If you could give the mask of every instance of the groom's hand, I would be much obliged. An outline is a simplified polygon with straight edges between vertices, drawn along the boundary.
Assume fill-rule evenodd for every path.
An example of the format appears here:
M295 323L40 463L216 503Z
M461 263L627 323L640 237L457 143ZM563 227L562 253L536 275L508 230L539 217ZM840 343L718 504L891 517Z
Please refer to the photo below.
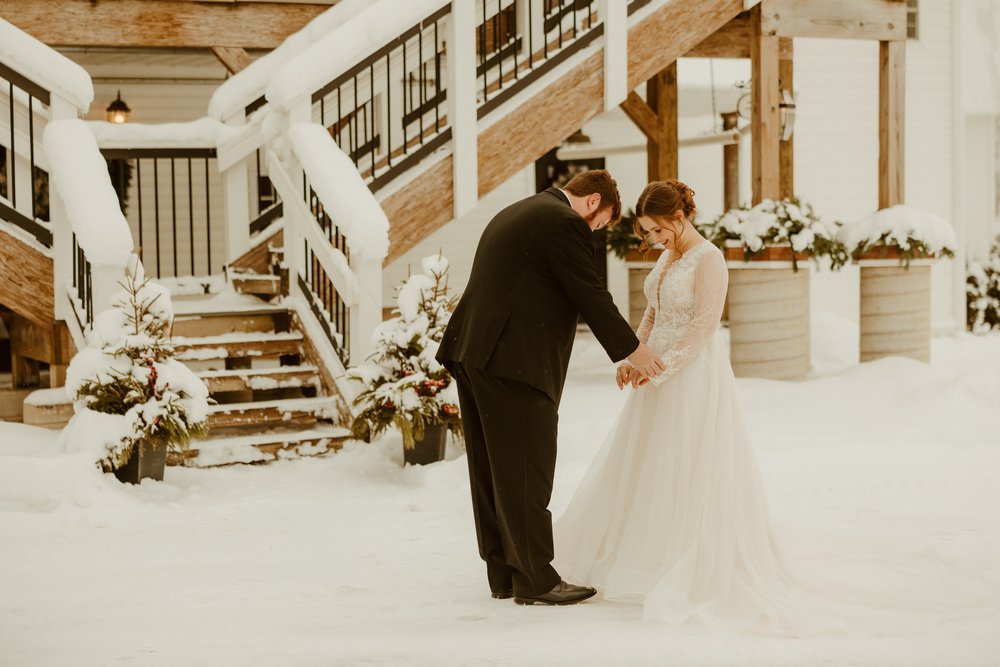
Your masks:
M627 359L631 363L635 370L642 374L648 379L657 375L665 369L665 363L644 343L640 343L636 349Z

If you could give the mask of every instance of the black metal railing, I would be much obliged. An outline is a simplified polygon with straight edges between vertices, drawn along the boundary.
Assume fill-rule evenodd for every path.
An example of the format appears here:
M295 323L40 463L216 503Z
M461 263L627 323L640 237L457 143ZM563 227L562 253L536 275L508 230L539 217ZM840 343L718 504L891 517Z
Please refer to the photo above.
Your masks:
M35 117L38 111L47 118L50 104L50 94L48 90L0 61L0 113L8 126L0 139L0 218L27 231L46 247L52 247L52 232L49 225L48 174L36 165L35 145L42 128L36 128ZM18 201L18 179L30 179L30 206ZM18 155L28 157L27 173L18 169Z
M145 148L141 149L101 149L108 162L121 161L130 165L117 171L122 174L130 174L126 180L121 177L111 180L119 193L119 199L136 241L137 251L149 275L155 277L206 276L222 268L221 244L225 241L221 183L214 148Z
M603 34L604 25L597 13L598 2L594 0L523 0L525 11L519 15L526 18L518 22L519 14L504 5L503 0L481 0L484 17L493 15L477 28L479 65L477 71L479 85L477 118L482 118L527 86ZM535 22L542 22L539 30Z
M299 276L299 285L305 295L313 297L309 300L315 317L321 325L339 357L346 367L350 360L350 308L336 289L332 280L317 258L307 238L304 242L305 274ZM350 254L346 238L325 211L322 203L314 191L306 184L303 190L308 193L306 202L329 245L342 253L350 264Z
M93 320L93 305L91 264L87 259L83 250L78 244L75 232L72 236L72 285L76 295L76 301L73 305L73 310L81 331L87 331Z
M350 156L372 191L376 191L415 163L450 139L451 131L447 117L447 91L443 79L444 74L445 22L450 12L450 3L415 25L312 94L313 109L343 152Z
M274 221L283 215L283 206L276 189L267 174L262 172L262 164L266 166L266 160L263 160L263 148L258 148L255 153L254 190L253 197L256 207L256 211L253 218L250 222L250 231L252 235L264 230Z
M631 0L628 5L627 9L628 15L631 15L639 9L645 6L651 2L651 0Z

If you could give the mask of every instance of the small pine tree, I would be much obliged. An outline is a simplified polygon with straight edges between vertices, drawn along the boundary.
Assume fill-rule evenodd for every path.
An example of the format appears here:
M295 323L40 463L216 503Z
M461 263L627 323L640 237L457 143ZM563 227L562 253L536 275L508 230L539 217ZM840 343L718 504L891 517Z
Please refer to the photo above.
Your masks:
M164 444L173 451L185 450L192 439L207 432L208 389L186 366L173 358L174 349L169 340L172 313L169 290L140 277L141 267L137 262L127 270L122 291L113 296L111 308L97 315L86 347L73 358L67 371L67 391L73 399L76 415L67 427L73 448L91 450L104 470L116 470L126 465L139 441L151 439ZM93 412L119 418L96 417Z
M379 326L375 334L375 348L364 363L348 370L348 376L363 383L365 387L356 397L354 404L359 410L352 423L353 436L370 442L392 424L402 432L405 447L413 448L416 440L423 439L426 425L443 424L458 438L462 438L462 425L454 380L435 357L455 300L448 297L447 275L448 261L439 254L422 260L423 273L411 276L398 288L396 317Z

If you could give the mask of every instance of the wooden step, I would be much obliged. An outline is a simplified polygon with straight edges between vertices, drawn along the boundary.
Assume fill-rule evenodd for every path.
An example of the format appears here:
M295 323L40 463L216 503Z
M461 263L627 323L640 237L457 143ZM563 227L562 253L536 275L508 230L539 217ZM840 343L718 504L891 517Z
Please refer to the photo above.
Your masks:
M184 452L168 454L168 464L192 467L208 467L241 463L265 463L279 459L316 455L341 450L345 442L352 438L350 430L342 427L318 424L303 428L289 428L261 434L226 436L214 435L238 429L222 429L205 439L193 442L191 448Z
M60 429L67 424L74 414L73 404L66 393L65 388L60 387L53 389L44 389L34 390L24 398L23 409L23 423L52 429Z
M282 281L281 276L267 274L247 273L238 273L232 274L231 281L233 286L236 291L244 294L267 297L276 296L282 293Z
M226 335L188 338L184 337L174 337L174 344L177 351L177 358L182 361L221 360L228 358L258 357L300 354L303 343L302 332L292 331L291 332L271 333L230 334Z
M301 387L320 387L320 379L317 367L310 365L298 365L273 368L247 369L219 371L205 371L197 374L208 387L210 393L281 389Z
M339 417L334 399L330 397L284 399L275 401L222 404L209 407L208 425L210 429L251 425L261 427L275 424L290 423L302 424L315 422L321 419L335 419Z
M264 308L218 312L186 313L175 316L171 335L178 337L196 337L219 336L232 333L265 332L288 332L290 325L290 314L286 308Z

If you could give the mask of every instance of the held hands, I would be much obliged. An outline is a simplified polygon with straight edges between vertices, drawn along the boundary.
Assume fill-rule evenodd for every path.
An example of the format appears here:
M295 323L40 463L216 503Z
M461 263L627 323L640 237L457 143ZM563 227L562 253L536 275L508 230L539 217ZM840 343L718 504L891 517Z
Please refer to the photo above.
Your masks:
M627 359L629 364L622 364L617 371L617 382L620 389L627 383L631 383L633 387L638 387L648 382L650 377L654 377L665 369L665 364L645 343L641 343Z

